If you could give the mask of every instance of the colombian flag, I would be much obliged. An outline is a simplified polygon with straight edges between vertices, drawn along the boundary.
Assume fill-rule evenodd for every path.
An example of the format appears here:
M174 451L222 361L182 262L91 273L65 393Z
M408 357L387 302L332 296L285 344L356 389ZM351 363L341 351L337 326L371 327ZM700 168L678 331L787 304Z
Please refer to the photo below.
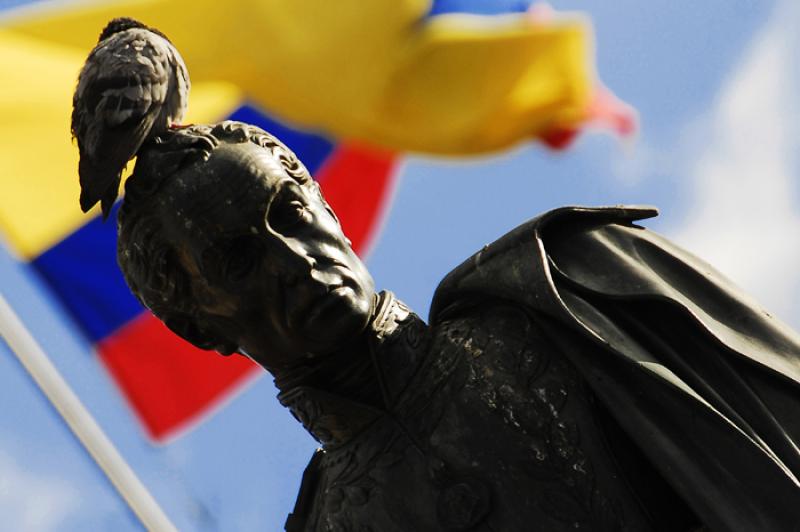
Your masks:
M409 151L461 156L497 150L536 137L554 146L566 145L581 125L600 116L604 100L591 66L591 40L586 22L528 10L527 2L431 2L427 0L311 0L300 2L253 0L226 3L215 0L130 0L112 3L42 4L0 21L0 177L0 227L12 249L39 272L96 347L97 355L128 400L151 438L162 441L198 419L259 371L243 357L224 357L198 350L178 338L141 307L127 289L116 264L116 226L102 221L95 210L89 218L78 210L77 150L69 141L69 114L77 73L106 21L117 16L132 16L166 33L185 58L193 82L187 122L212 122L227 118L253 123L275 134L295 151L321 185L356 250L364 254L384 214L399 153Z

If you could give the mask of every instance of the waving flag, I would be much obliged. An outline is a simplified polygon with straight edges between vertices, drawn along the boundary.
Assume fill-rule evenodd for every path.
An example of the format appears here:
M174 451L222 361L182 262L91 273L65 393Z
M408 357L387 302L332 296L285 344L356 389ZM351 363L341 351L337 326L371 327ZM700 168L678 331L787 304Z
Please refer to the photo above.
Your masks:
M185 58L193 81L188 122L206 122L232 118L260 125L288 143L318 180L358 252L365 252L385 209L398 150L459 155L493 151L536 136L555 148L567 145L584 122L597 118L599 84L593 77L588 30L585 22L556 18L547 10L528 10L525 4L496 8L523 12L488 17L463 12L471 3L414 0L281 2L264 0L230 3L207 0L130 0L111 4L42 5L23 16L9 17L0 28L0 67L5 84L0 89L0 144L7 151L0 160L0 227L16 251L42 275L96 347L99 356L153 439L163 440L197 419L258 371L245 359L199 351L170 333L131 296L115 264L116 230L114 224L83 217L77 207L77 151L68 140L69 106L77 72L105 23L114 16L133 16L166 32Z

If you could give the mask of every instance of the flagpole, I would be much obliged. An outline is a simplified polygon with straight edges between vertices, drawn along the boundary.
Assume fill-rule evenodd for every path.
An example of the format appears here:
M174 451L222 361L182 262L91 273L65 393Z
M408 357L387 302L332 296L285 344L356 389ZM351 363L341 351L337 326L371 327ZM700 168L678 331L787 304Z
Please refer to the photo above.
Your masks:
M67 383L2 295L0 293L0 333L26 369L106 475L145 527L153 531L173 531L177 530L163 511Z

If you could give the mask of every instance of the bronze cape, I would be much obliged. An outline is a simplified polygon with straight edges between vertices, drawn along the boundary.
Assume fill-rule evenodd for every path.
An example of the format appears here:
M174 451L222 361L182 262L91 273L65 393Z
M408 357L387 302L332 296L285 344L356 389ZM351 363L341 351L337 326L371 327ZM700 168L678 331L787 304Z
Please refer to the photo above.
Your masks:
M322 363L311 371L348 380L344 395L323 390L325 380L278 381L281 400L324 446L307 467L296 508L287 522L287 530L409 529L514 530L551 527L612 530L694 530L699 520L712 530L792 531L800 524L800 339L703 262L633 222L656 215L654 208L564 208L547 213L513 230L460 265L444 279L434 295L429 328L387 293L368 332L372 359L353 362L346 356ZM386 410L354 393L376 378L383 382ZM548 428L549 459L537 464L533 449L543 427ZM517 387L516 383L549 380L556 394L540 401L538 387ZM580 428L581 440L570 440L570 425ZM541 372L542 361L549 365L544 377L527 377ZM413 440L422 453L406 451ZM589 512L578 519L572 508ZM553 474L542 478L542 465Z
M569 207L551 211L513 230L460 265L443 280L434 296L430 323L437 322L453 302L465 297L494 297L516 302L550 318L550 337L577 368L611 414L662 475L712 530L800 530L800 337L743 294L707 264L654 233L636 226L633 221L657 215L655 208L579 208Z

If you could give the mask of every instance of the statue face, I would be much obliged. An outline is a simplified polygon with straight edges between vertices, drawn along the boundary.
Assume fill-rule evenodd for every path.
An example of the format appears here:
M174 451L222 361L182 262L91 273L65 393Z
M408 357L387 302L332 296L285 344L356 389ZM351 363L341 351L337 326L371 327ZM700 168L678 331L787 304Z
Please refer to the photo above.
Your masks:
M335 216L312 183L303 185L287 173L268 150L251 143L219 145L208 161L190 166L174 176L164 193L161 205L165 226L192 281L192 292L209 321L200 326L238 345L240 350L269 369L278 369L300 358L327 354L346 345L366 327L371 316L375 298L373 280L343 234Z

